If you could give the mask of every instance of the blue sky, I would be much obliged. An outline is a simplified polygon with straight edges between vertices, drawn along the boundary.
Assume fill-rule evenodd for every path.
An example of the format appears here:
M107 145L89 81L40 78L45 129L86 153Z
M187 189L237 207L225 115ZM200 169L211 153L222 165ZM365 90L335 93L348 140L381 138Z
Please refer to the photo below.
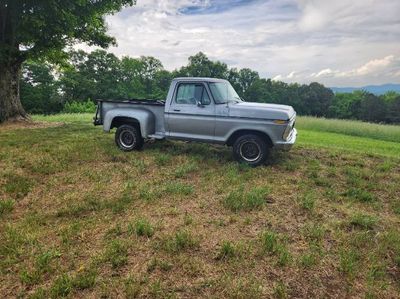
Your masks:
M243 68L248 67L258 71L261 76L287 82L309 83L316 80L329 86L360 86L369 84L400 83L400 0L337 0L333 1L321 0L177 0L138 0L135 7L127 8L112 16L107 17L110 33L116 37L119 46L110 48L117 56L129 55L135 57L143 55L155 56L161 60L166 69L171 70L186 64L189 56L201 51L207 54L210 58L224 61L231 67Z
M188 15L203 14L216 14L221 13L225 11L239 7L245 7L253 2L258 2L255 0L230 0L232 1L224 0L212 0L208 1L204 1L198 2L193 1L193 4L191 4L181 7L179 10L180 13Z

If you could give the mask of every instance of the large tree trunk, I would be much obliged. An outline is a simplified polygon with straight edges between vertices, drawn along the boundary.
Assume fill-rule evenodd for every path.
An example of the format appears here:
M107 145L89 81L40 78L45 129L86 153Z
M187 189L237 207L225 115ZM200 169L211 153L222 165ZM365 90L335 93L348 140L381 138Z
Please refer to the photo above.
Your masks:
M0 65L0 123L9 120L28 120L29 118L26 113L22 106L20 101L19 84L20 77L21 71L21 63L11 63L13 64Z

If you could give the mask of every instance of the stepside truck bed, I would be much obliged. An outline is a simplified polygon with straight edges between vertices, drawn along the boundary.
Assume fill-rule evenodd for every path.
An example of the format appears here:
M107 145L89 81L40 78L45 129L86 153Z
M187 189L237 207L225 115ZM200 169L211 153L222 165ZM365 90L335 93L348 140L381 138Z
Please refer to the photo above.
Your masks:
M140 110L146 110L151 112L154 114L155 126L155 130L154 134L159 135L159 134L164 135L165 133L164 115L165 105L165 101L161 100L143 99L116 100L106 100L98 99L97 102L97 108L94 120L94 125L104 125L105 116L108 112L115 113L118 118L118 111L121 111L121 116L125 115L127 110L131 109ZM105 130L108 131L113 128L113 124L109 124L109 126L105 126Z

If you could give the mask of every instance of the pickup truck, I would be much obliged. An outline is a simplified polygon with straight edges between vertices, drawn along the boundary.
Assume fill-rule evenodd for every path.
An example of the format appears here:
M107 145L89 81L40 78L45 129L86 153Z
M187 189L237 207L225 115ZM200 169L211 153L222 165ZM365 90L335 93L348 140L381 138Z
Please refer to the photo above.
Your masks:
M102 125L104 131L108 132L116 127L115 140L118 147L124 151L141 150L145 139L172 139L213 143L232 146L235 159L251 166L257 166L263 164L272 148L288 150L295 144L297 132L295 128L296 113L291 106L248 102L242 100L228 81L220 79L206 78L177 78L172 81L166 100L139 100L135 99L114 101L108 100L99 100L94 120L94 125Z

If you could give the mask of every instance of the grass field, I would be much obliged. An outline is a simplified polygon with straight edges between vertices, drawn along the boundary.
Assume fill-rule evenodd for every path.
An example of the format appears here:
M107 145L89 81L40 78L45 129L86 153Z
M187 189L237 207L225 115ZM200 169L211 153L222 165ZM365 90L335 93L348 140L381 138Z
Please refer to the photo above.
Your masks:
M40 124L33 128L14 126L0 126L0 297L56 298L61 297L102 298L194 298L198 297L231 298L398 298L400 294L400 138L400 127L376 125L354 122L304 118L298 120L299 137L296 146L288 153L273 153L266 166L252 169L235 163L228 148L198 144L174 142L160 142L146 145L142 152L123 153L115 147L112 134L105 134L90 124L91 115L34 116Z
M359 121L344 120L332 119L318 118L312 117L299 117L298 124L298 128L306 130L344 134L346 135L363 137L387 141L398 142L400 141L400 126L392 125L385 125L361 122Z

